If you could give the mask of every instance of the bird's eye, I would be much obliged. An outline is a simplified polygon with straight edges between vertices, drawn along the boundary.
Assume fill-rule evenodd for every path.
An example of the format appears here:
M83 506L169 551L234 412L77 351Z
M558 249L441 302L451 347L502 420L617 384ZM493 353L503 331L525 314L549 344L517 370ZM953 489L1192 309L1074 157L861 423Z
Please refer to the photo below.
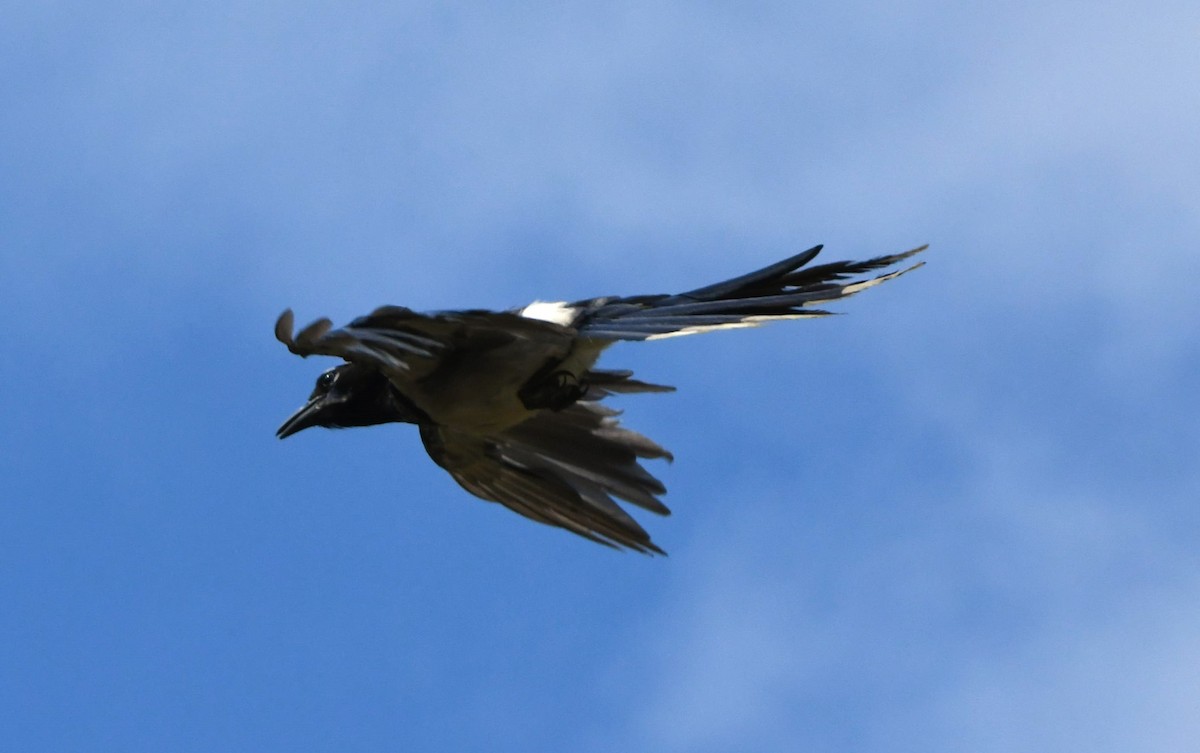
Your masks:
M327 371L319 376L316 383L317 390L328 390L333 384L335 376L333 371Z

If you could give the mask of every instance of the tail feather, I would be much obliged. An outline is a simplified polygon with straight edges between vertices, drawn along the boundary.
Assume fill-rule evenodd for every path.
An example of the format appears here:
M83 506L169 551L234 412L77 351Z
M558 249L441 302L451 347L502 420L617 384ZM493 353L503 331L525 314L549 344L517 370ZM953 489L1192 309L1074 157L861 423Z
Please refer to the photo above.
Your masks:
M582 303L583 310L575 325L581 334L590 338L616 340L647 340L724 329L751 327L772 321L826 316L831 312L809 307L848 297L919 267L922 263L864 280L844 282L861 274L895 265L924 250L926 245L903 253L877 257L861 262L843 261L809 267L804 267L822 250L820 245L802 253L742 276L680 294L602 299Z

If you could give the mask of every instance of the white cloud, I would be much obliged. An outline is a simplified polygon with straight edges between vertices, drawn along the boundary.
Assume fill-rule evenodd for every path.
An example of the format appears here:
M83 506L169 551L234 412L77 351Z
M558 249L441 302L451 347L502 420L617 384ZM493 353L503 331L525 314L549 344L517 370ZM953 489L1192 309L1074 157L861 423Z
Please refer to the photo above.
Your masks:
M697 750L816 748L855 738L870 750L1167 750L1196 731L1197 674L1200 582L1191 576L1198 562L1158 507L1136 507L1104 478L1070 478L1054 470L1035 438L1026 435L978 436L969 441L972 471L964 489L925 491L921 500L898 496L891 503L913 514L873 545L855 540L873 529L865 522L833 553L817 550L813 537L788 535L818 525L792 500L744 506L695 535L695 548L675 555L685 566L676 594L646 632L636 654L647 665L650 701L636 717L634 748ZM715 499L770 497L771 491L715 488ZM1192 478L1173 491L1180 503L1200 494L1200 479ZM814 724L813 713L828 713L837 707L837 717ZM867 507L867 500L845 497L839 505Z
M771 730L772 721L787 713L788 707L797 701L797 690L819 676L820 650L833 636L820 626L804 620L803 589L782 588L774 579L753 578L730 556L718 567L708 563L710 579L697 595L697 602L683 606L682 611L663 621L665 630L653 643L655 662L649 707L640 722L650 745L632 747L661 750L735 749L739 742Z
M1162 279L1161 270L1194 264L1193 244L1173 244L1143 225L1097 247L1081 272L1080 246L1062 237L1063 185L1054 175L1067 162L1094 165L1099 179L1122 183L1108 200L1082 198L1079 214L1113 213L1113 204L1152 194L1157 206L1175 206L1176 233L1200 235L1196 144L1187 126L1200 87L1191 44L1196 14L1185 4L1028 7L977 19L936 3L850 7L837 12L768 2L753 19L713 7L614 3L603 9L517 15L498 11L458 14L416 4L384 13L263 9L237 20L201 11L160 15L158 34L140 37L114 19L89 19L98 32L61 63L86 75L56 80L27 126L57 122L60 163L38 178L95 191L105 227L94 246L75 244L62 267L88 254L150 269L161 284L196 285L207 269L236 267L242 283L295 294L298 307L339 291L347 301L400 299L422 306L459 305L457 290L506 286L489 305L518 304L556 290L519 291L505 271L556 251L568 258L542 272L542 284L570 284L587 263L599 289L576 288L582 296L629 282L631 263L652 279L669 279L683 256L704 276L824 240L846 255L935 241L935 251L974 253L993 285L1048 297L1072 277L1081 285L1111 287L1115 302ZM1173 304L1146 327L1196 312L1180 289L1181 273L1165 283ZM971 198L960 231L948 227L965 196ZM179 247L183 234L204 238L197 247ZM1139 263L1117 266L1118 253L1139 256Z
M930 701L912 709L911 733L922 739L921 750L1005 751L1139 751L1168 753L1188 749L1200 734L1200 720L1194 712L1200 699L1200 613L1193 607L1200 598L1200 583L1193 579L1162 589L1151 589L1113 605L1112 611L1089 620L1064 622L1045 631L1036 643L1005 654L982 656L963 668L960 678ZM894 739L894 730L879 735L880 742Z

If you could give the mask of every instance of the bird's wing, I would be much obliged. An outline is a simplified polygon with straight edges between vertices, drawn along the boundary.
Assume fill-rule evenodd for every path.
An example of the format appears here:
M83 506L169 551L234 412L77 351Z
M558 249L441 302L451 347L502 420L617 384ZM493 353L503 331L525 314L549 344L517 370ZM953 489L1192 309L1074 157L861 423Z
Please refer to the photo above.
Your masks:
M561 340L570 338L570 330L553 323L522 317L514 313L473 310L421 314L400 306L382 306L368 315L356 319L346 326L335 330L328 318L318 319L293 335L294 315L290 309L283 311L275 326L275 337L298 356L326 355L375 366L398 383L410 381L437 365L451 349L460 347L475 353L482 353L520 341L562 347Z
M924 246L902 253L878 257L862 262L843 261L809 267L805 266L816 257L822 247L817 246L797 255L742 276L677 295L657 295L593 299L562 307L575 313L572 324L583 337L613 340L649 340L716 330L757 326L770 321L826 316L829 312L810 307L850 296L919 267L921 263L871 278L847 282L850 277L896 264L924 250Z
M293 335L294 317L290 308L281 314L275 326L275 337L292 352L303 357L311 355L327 355L380 368L385 374L402 376L411 371L415 362L432 360L446 347L446 341L438 330L451 328L452 324L396 306L384 306L363 317L359 317L343 328L333 329L331 321L326 318L318 319Z
M614 497L664 516L670 512L657 497L665 493L665 487L639 464L639 459L671 458L670 453L642 435L619 427L615 418L616 412L587 400L557 412L542 412L517 426L493 436L479 436L431 424L421 426L421 438L431 457L468 491L482 499L498 502L529 519L568 530L593 541L618 548L624 547L645 553L663 553L642 527L617 504ZM636 391L643 387L658 387L638 382L616 379L605 388L614 391Z

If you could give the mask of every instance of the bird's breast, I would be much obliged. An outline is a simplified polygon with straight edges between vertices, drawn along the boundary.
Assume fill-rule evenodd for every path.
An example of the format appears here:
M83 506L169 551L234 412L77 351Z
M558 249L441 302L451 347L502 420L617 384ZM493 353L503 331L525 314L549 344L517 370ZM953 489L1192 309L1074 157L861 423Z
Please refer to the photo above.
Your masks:
M518 394L534 375L545 371L548 364L554 364L553 369L567 371L578 378L596 362L601 348L578 344L572 337L551 341L517 340L504 346L483 350L465 349L448 357L439 367L402 390L436 424L475 434L495 434L523 422L538 412L527 407Z

